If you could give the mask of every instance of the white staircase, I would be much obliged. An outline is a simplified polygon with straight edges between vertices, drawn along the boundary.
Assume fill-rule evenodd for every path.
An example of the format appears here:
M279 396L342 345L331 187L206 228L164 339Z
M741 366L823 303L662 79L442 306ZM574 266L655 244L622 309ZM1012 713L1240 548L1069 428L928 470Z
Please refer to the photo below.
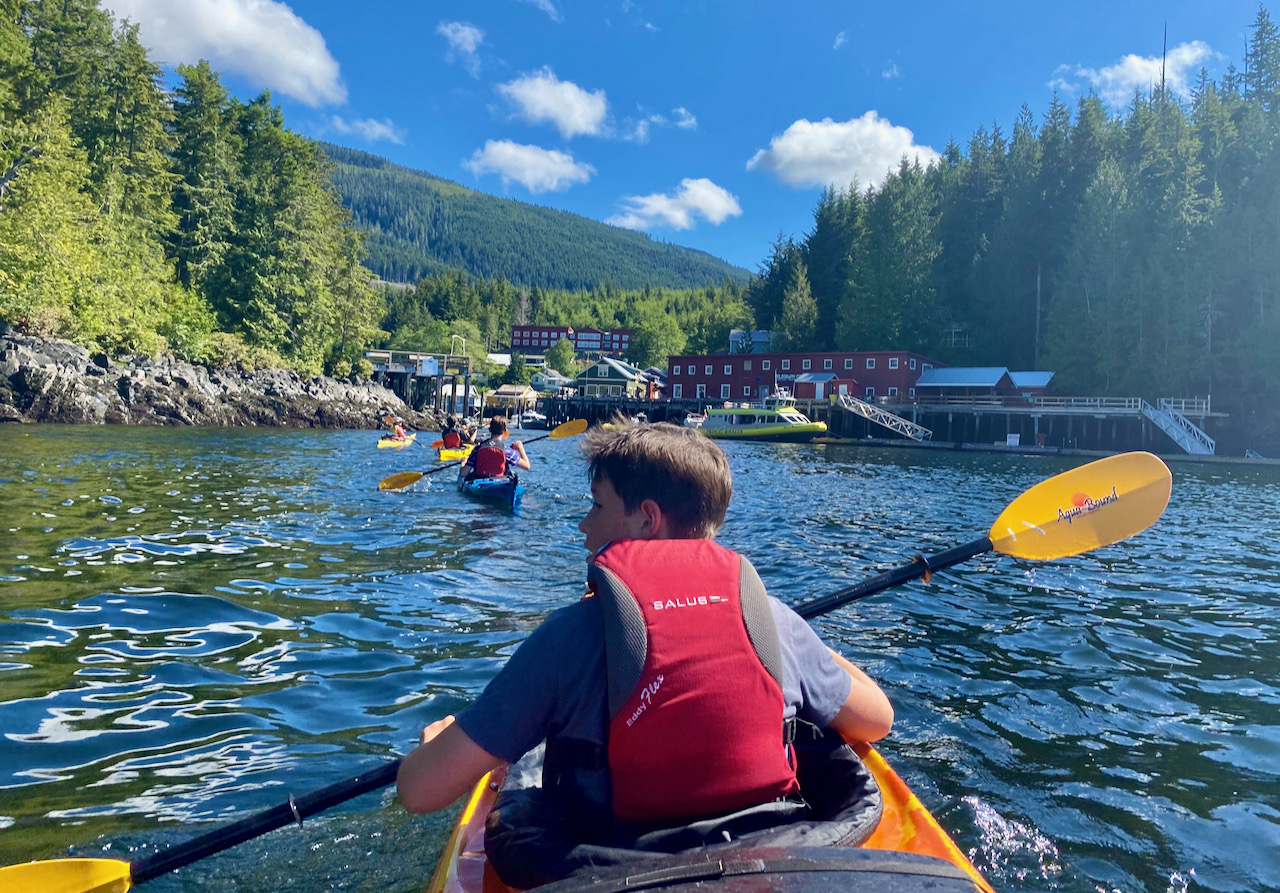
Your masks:
M1168 400L1161 398L1158 409L1144 400L1141 401L1141 409L1144 415L1169 436L1186 452L1193 455L1214 455L1216 448L1216 441L1170 404Z
M839 405L845 409L911 439L922 442L930 441L932 436L931 430L850 395L844 394L839 396Z

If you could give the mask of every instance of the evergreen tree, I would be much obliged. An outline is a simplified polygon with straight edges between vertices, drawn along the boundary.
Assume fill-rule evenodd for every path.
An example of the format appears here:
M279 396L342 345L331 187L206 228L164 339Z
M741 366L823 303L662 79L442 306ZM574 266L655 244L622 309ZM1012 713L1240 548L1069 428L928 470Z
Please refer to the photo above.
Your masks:
M779 349L787 351L813 350L818 319L818 304L812 296L806 264L801 260L796 265L783 297L783 305L779 325Z

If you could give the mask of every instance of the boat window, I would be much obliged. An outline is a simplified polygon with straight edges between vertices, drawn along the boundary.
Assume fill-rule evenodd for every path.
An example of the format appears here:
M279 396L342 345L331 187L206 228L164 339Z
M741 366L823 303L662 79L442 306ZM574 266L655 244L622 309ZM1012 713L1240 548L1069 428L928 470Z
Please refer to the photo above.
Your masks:
M733 423L736 425L755 425L757 420L755 415L743 414L735 414L733 417Z

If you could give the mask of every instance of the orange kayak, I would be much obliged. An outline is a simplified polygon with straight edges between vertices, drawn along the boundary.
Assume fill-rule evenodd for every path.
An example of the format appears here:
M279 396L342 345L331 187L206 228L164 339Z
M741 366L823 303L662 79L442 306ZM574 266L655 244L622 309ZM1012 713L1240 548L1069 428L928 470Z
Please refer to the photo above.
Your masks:
M544 889L607 893L622 889L682 891L693 889L714 893L715 881L725 881L722 889L759 893L763 890L823 893L827 891L894 890L971 890L993 893L992 888L905 783L872 746L862 745L855 748L879 785L884 802L883 815L875 831L860 847L845 849L831 847L798 849L791 853L774 850L719 850L695 857L671 856L672 867L629 869L631 877L614 869L612 878L569 879ZM484 852L484 823L505 775L505 768L488 775L477 784L456 823L428 885L426 893L511 893L512 889L504 884L488 865ZM886 853L911 854L917 858L904 864L880 857ZM949 876L939 880L925 869L939 860ZM846 857L852 867L832 869ZM890 875L896 883L885 885Z

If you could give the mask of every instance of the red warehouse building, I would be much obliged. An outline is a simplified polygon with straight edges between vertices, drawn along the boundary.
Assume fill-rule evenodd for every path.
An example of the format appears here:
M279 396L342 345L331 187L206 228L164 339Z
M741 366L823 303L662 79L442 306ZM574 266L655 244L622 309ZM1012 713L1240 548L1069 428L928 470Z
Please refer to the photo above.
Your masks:
M910 400L915 397L916 383L922 373L941 364L911 351L851 351L847 352L804 352L788 353L691 355L669 356L667 393L672 399L754 400L765 396L777 387L785 387L800 399L825 399L834 394L848 394L866 399L882 397Z

